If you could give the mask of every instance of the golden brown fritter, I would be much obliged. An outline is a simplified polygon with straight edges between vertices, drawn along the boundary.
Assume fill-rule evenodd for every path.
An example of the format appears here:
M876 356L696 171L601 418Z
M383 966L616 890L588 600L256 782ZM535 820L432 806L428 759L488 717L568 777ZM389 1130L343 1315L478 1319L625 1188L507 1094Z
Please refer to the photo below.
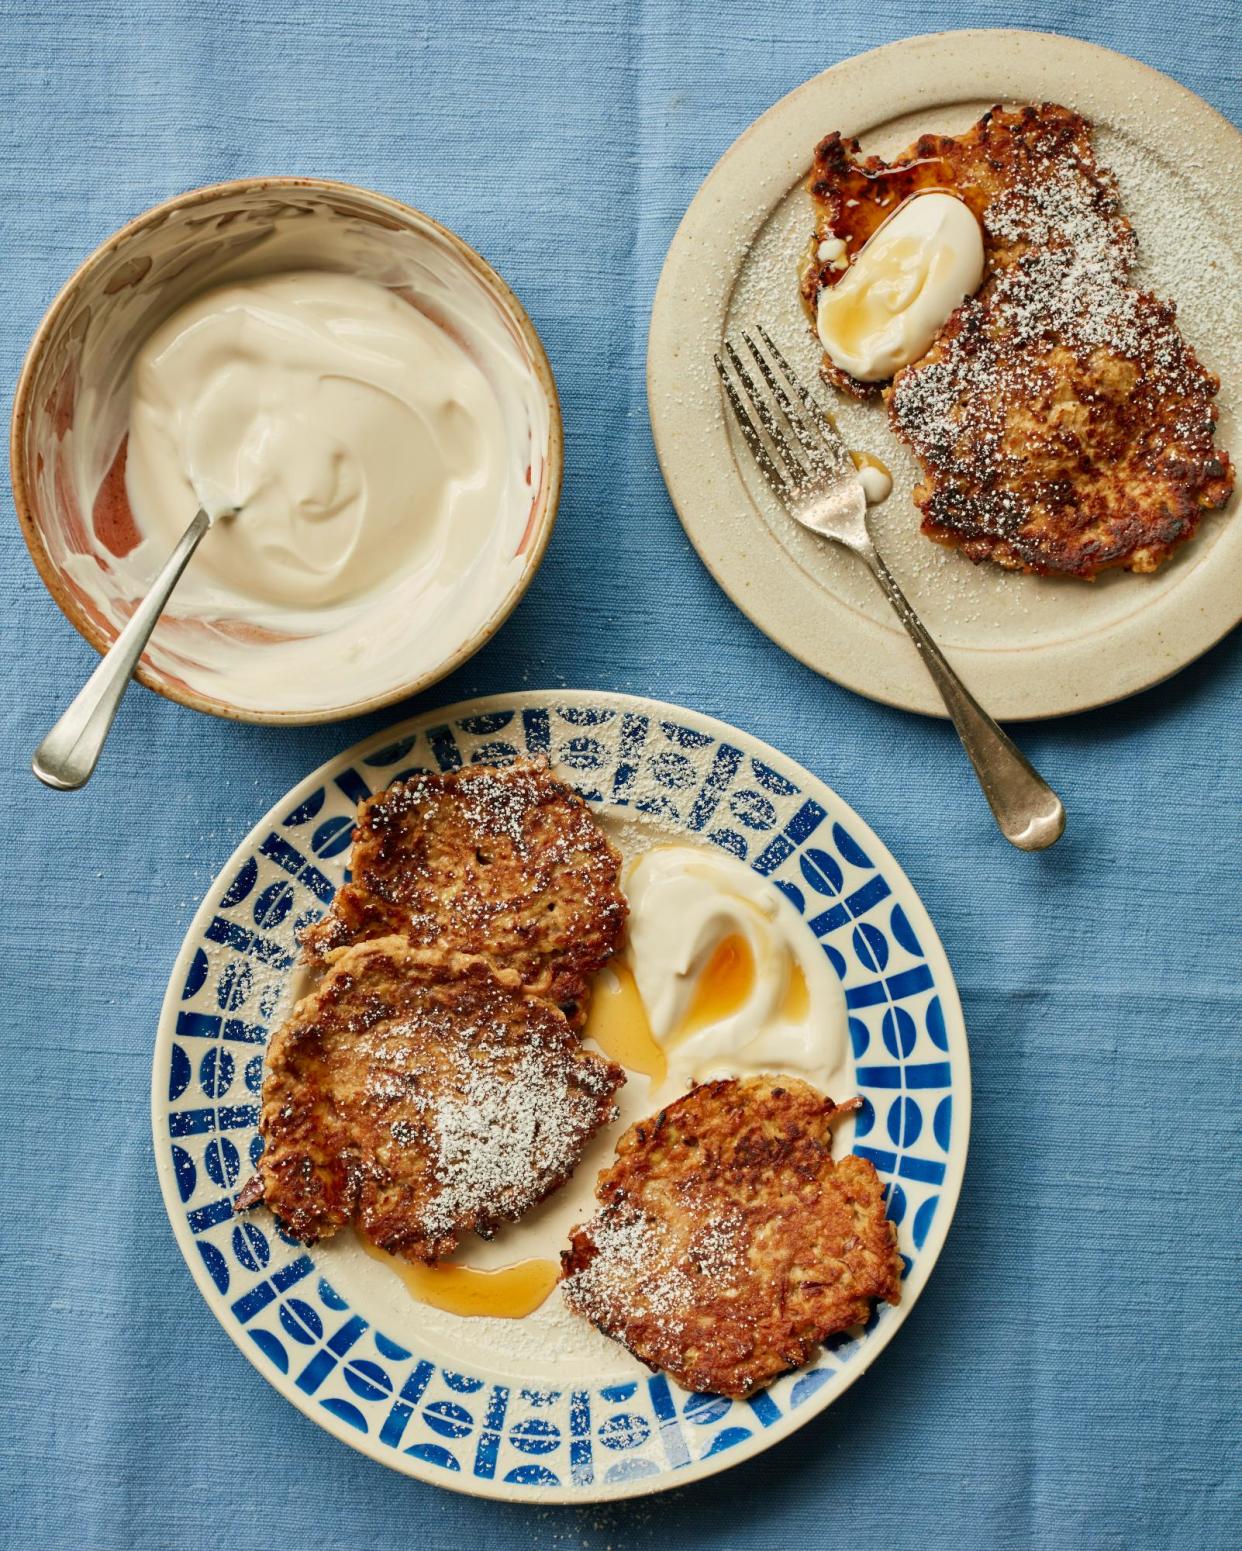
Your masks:
M570 1175L589 1137L617 1115L614 1094L625 1080L621 1069L582 1048L578 1037L555 1005L524 992L517 974L497 969L485 960L418 949L395 935L334 951L319 989L299 1002L268 1048L260 1124L264 1145L257 1177L238 1196L239 1209L264 1201L292 1236L311 1243L352 1222L380 1248L414 1261L431 1261L451 1253L461 1233L472 1230L485 1237L549 1195Z
M523 762L500 768L478 765L444 774L420 774L364 802L359 809L352 856L352 880L337 893L329 914L302 937L308 957L321 958L334 947L397 932L415 945L484 956L518 974L527 989L559 1004L576 1028L583 1024L591 977L615 953L624 932L627 904L619 885L620 859L582 798L540 762Z
M836 284L875 231L913 194L946 189L962 198L984 229L985 278L1015 258L1015 243L989 226L986 215L995 202L1017 187L1034 182L1057 164L1075 162L1115 217L1115 237L1126 244L1134 243L1129 224L1116 208L1116 190L1111 174L1095 166L1088 121L1060 105L1044 104L1014 110L994 109L960 136L925 135L890 164L875 156L861 157L859 142L831 132L817 147L807 184L816 214L815 234L801 280L802 301L813 319L819 290ZM883 384L860 382L824 359L823 372L833 384L859 397L879 395ZM819 262L815 254L822 239L834 237L846 243L844 261Z
M1096 165L1089 122L1062 106L1047 104L992 111L963 136L925 136L893 164L858 156L858 143L831 134L818 148L809 186L818 212L818 235L843 237L849 259L904 197L931 187L960 194L984 226L985 278L980 290L953 314L924 358L899 371L885 393L893 426L919 458L923 479L914 492L927 536L1009 569L1092 577L1108 567L1153 572L1177 546L1193 536L1204 512L1226 504L1235 479L1228 455L1214 445L1218 380L1202 366L1175 326L1175 306L1129 284L1138 249L1110 172ZM811 262L803 276L803 298L811 305L820 286L836 283L841 271ZM827 362L825 377L860 396L879 387L855 382Z
M866 1321L875 1300L899 1301L901 1270L894 1229L885 1216L882 1185L871 1163L852 1155L833 1163L830 1127L858 1103L837 1106L803 1081L765 1076L714 1081L697 1087L654 1117L631 1127L617 1143L617 1161L599 1177L596 1194L602 1208L591 1222L575 1230L562 1260L565 1303L653 1368L666 1370L688 1389L743 1397L809 1360L824 1338Z

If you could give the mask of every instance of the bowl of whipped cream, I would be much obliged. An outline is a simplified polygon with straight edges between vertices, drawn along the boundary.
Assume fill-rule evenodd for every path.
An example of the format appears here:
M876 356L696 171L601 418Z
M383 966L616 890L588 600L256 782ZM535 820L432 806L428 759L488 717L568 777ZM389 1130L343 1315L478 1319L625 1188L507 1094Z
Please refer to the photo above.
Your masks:
M377 193L325 180L285 178L244 180L189 192L146 212L93 253L54 301L32 342L15 395L11 448L14 501L31 554L56 603L100 652L112 643L199 507L214 519L154 633L137 675L149 688L200 711L255 722L318 722L362 713L420 691L459 665L497 631L532 579L554 524L562 471L562 425L552 369L529 317L503 280L460 238L419 211Z

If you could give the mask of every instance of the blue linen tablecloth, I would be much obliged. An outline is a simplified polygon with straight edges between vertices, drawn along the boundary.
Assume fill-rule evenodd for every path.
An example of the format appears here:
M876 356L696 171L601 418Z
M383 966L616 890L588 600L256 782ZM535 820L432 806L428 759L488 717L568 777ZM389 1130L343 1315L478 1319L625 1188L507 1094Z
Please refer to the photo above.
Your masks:
M531 592L494 642L419 705L512 688L575 685L647 692L721 716L776 744L825 778L878 829L920 889L957 969L971 1038L977 1107L964 1194L942 1262L906 1327L866 1379L788 1443L722 1477L653 1501L600 1509L524 1508L473 1501L388 1473L306 1422L247 1365L201 1303L174 1243L154 1179L147 1099L151 1039L167 972L197 901L251 822L320 760L415 706L344 726L284 730L225 725L133 689L99 774L78 796L47 793L27 774L30 749L95 659L44 594L6 500L0 531L7 681L3 709L8 855L3 928L3 1402L0 1538L18 1548L605 1547L1237 1547L1242 1541L1238 1478L1237 1105L1241 1043L1237 914L1242 638L1234 637L1168 684L1111 710L1023 730L1023 743L1064 794L1072 819L1065 842L1045 857L1014 854L992 832L950 729L855 698L783 656L720 593L691 551L661 486L643 393L646 323L661 260L685 206L719 154L758 113L818 68L904 34L991 23L1074 32L1163 68L1237 120L1242 27L1233 0L1071 0L1033 5L779 1L743 11L705 0L539 5L276 4L2 0L0 199L6 302L0 321L4 415L25 346L45 307L78 260L133 213L187 186L262 171L326 174L385 190L442 218L499 265L547 342L564 401L569 457L559 527Z

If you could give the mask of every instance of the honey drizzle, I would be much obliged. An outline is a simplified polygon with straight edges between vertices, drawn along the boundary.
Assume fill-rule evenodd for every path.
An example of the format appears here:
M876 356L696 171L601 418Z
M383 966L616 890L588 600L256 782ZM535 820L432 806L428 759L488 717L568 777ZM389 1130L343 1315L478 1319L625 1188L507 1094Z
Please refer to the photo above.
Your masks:
M957 184L951 165L941 158L933 156L878 169L854 165L828 185L812 184L812 198L821 209L834 192L839 198L832 219L831 235L845 242L847 265L839 270L820 265L817 258L820 235L811 240L809 268L815 272L818 287L835 285L845 275L861 248L900 205L916 194L940 190L966 195Z
M699 975L691 1005L668 1043L679 1043L705 1027L722 1022L740 1009L751 994L756 979L754 954L748 939L740 933L730 933L719 942Z
M789 976L779 1015L781 1019L794 1023L802 1022L808 1015L810 1003L809 990L804 970L797 960L790 955Z
M409 1262L385 1252L360 1233L357 1239L366 1254L394 1271L415 1299L438 1309L464 1317L523 1318L541 1306L558 1282L559 1268L553 1260L529 1259L496 1269L486 1270L452 1263L420 1264Z
M665 1049L656 1041L632 969L623 959L614 961L596 980L584 1036L593 1040L609 1059L629 1070L650 1077L653 1088L659 1087L667 1076L668 1064Z

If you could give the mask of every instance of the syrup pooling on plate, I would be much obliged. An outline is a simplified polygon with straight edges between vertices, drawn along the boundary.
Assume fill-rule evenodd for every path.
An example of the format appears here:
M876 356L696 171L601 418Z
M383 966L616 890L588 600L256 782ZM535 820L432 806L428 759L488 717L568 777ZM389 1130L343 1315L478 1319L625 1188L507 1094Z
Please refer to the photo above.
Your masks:
M810 994L806 975L800 963L796 961L791 964L789 976L779 1015L782 1019L792 1022L801 1022L808 1016L810 1008Z
M747 936L738 932L732 932L720 938L698 975L690 1005L670 1039L670 1043L679 1042L734 1015L744 1006L754 989L756 977L755 956Z
M668 1073L668 1059L664 1048L655 1038L630 965L622 958L601 971L596 978L584 1037L592 1039L608 1058L628 1070L649 1078L654 1090L662 1085Z
M555 1286L559 1275L558 1262L533 1258L490 1270L455 1263L417 1264L393 1256L373 1245L363 1234L356 1235L362 1251L394 1272L415 1299L438 1309L464 1317L523 1318L542 1305Z

